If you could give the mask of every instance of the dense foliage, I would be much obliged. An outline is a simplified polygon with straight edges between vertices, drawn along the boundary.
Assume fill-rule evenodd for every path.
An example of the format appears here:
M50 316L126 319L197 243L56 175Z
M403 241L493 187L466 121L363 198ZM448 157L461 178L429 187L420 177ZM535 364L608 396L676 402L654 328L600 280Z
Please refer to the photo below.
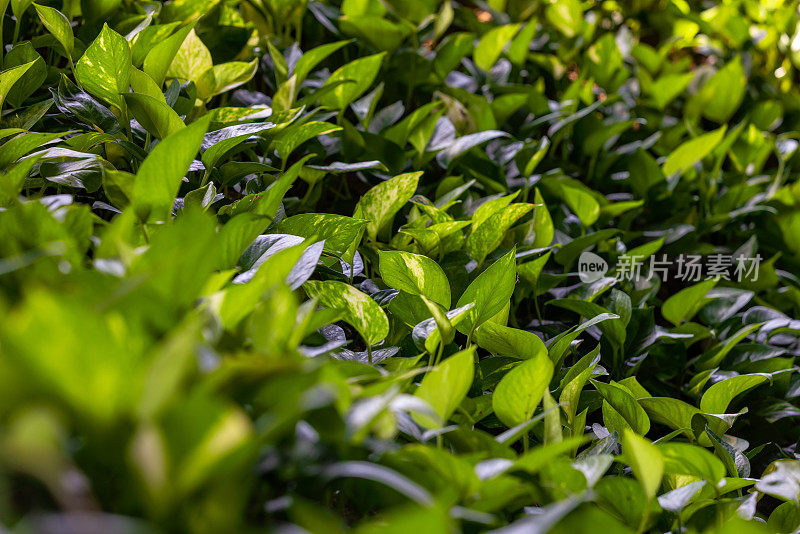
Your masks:
M795 532L800 526L800 461L798 457L800 294L800 91L800 30L797 3L786 0L641 0L593 2L574 0L349 0L324 2L311 0L2 0L0 97L0 526L18 532L260 532L291 528L324 534L346 530L432 533L507 528L522 532Z

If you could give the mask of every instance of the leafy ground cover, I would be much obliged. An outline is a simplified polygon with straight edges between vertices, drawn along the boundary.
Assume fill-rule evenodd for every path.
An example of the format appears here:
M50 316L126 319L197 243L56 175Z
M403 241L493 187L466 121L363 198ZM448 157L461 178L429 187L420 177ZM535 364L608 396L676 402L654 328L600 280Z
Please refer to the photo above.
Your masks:
M576 0L409 1L175 0L166 3L128 0L2 1L0 98L0 527L15 532L376 532L796 532L800 525L798 334L800 330L800 159L798 155L800 31L797 5L782 0L580 2Z

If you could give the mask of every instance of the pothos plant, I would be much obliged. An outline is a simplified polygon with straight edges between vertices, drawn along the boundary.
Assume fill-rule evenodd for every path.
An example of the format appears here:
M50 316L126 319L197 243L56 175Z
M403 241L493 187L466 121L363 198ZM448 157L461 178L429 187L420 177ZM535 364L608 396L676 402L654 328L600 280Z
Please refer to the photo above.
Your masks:
M152 532L344 531L729 532L795 532L800 526L800 463L797 457L800 218L797 69L798 11L791 2L752 0L719 3L658 0L595 3L576 0L402 1L0 0L0 432L0 528L15 532L116 531Z

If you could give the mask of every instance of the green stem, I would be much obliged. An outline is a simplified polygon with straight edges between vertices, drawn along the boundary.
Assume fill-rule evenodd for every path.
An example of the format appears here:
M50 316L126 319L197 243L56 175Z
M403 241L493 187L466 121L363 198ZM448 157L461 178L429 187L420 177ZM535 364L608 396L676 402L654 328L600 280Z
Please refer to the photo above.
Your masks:
M531 177L527 176L525 180L525 183L523 187L522 198L522 202L527 202L528 200L530 188L530 183Z
M147 225L146 222L142 222L142 232L145 239L145 241L148 245L150 242L150 238L149 233L147 229Z
M120 110L125 131L129 142L133 143L132 131L130 122L130 118L127 107L123 101L123 105Z
M650 513L651 505L651 500L649 497L646 502L645 509L641 520L639 525L637 529L637 534L643 533L647 525Z
M206 168L204 172L204 174L201 181L200 187L204 187L208 182L210 178L211 172L211 168Z
M316 184L316 182L312 182L309 186L306 192L301 201L301 206L305 206L309 199L311 194L313 191Z
M12 49L16 44L19 36L21 17L15 21L15 25L12 38Z
M411 100L413 95L414 83L416 76L416 53L413 57L409 76L407 79L409 84L407 89L406 100L406 109L411 109ZM413 32L412 35L413 46L415 52L418 52L419 46L418 38L416 32Z
M443 354L444 344L441 339L440 341L437 348L437 353L435 356L433 365L434 367L438 366L441 361Z

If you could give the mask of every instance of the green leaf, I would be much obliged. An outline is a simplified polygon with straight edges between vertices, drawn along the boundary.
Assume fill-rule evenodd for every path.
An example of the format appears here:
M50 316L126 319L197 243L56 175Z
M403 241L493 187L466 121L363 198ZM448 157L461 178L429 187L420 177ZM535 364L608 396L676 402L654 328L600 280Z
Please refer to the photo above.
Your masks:
M606 125L606 127L596 130L587 137L583 145L584 151L588 154L595 156L602 150L609 148L608 143L616 136L618 136L630 129L635 124L639 123L635 120L628 120ZM606 34L610 37L612 35Z
M700 402L700 408L703 412L713 414L724 414L732 400L737 396L769 380L767 376L756 374L745 374L731 377L715 383L708 388L703 395Z
M690 320L710 299L706 298L707 293L716 285L717 279L709 279L684 289L673 295L666 300L662 306L661 313L668 320L677 326L685 320Z
M591 382L597 389L603 397L606 403L603 407L604 422L605 421L607 412L611 414L612 420L617 421L616 416L622 417L622 428L611 428L616 425L609 426L608 421L606 425L611 430L623 431L627 426L638 434L644 435L650 430L650 421L647 414L627 388L612 381L608 384L592 380Z
M385 338L389 332L389 322L383 310L372 298L346 283L335 281L308 281L303 286L310 297L317 298L322 305L342 311L344 320L356 329L369 346L374 345Z
M441 166L446 168L450 166L453 161L467 151L488 141L494 139L501 137L506 137L510 134L497 130L487 130L466 135L460 137L437 155L437 161Z
M0 153L0 169L4 169L32 151L45 145L61 138L64 133L27 133L15 137L3 144Z
M506 426L511 427L524 423L531 418L536 408L547 390L554 371L553 364L545 353L537 352L533 358L523 361L506 374L496 387L492 397L492 404L495 414Z
M677 513L680 513L697 493L705 486L706 482L702 479L679 487L676 489L667 492L658 497L658 502L662 509Z
M281 160L286 161L293 151L306 141L318 136L342 130L341 127L325 122L312 121L305 123L292 125L283 130L275 136L274 144Z
M487 255L493 251L500 245L508 230L515 222L533 209L533 204L515 203L503 208L492 214L479 224L475 226L466 241L467 252L481 265Z
M179 51L190 34L193 30L193 25L189 25L179 29L173 34L157 43L147 52L142 65L142 70L150 76L160 88L163 83L168 72ZM176 72L182 66L188 64L188 58L183 58L181 63L176 67Z
M193 28L191 28L168 67L165 76L169 78L178 78L186 81L190 80L197 82L205 72L213 67L213 61L210 52L202 40L198 37ZM160 71L164 61L171 51L174 44L172 41L167 49L165 40L165 47L159 50L159 54L153 57L152 63L148 69L148 58L145 59L144 70L158 82ZM180 30L175 35L183 34ZM158 49L154 48L152 54Z
M272 60L274 67L274 73L277 83L281 84L286 81L288 72L288 64L281 53L271 42L267 42L270 59Z
M591 194L580 188L562 184L560 189L562 197L569 207L578 217L584 226L590 226L596 222L600 213L600 207L597 201Z
M369 0L343 0L341 8L342 14L346 16L371 15L378 16L382 16L386 14L386 7L381 3L376 3Z
M427 331L426 333L423 345L431 353L438 347L439 343L446 345L452 342L455 336L455 331L452 323L446 312L447 308L444 308L422 295L420 297L434 320L436 326L433 331ZM419 336L414 336L414 332L412 329L412 338L418 346ZM432 335L435 330L436 336ZM431 343L427 343L429 339Z
M206 134L201 147L203 151L202 157L202 161L206 169L212 169L227 153L257 134L264 131L275 127L274 123L246 123L227 127Z
M581 253L594 245L617 235L619 230L611 228L607 228L593 233L584 235L573 240L559 248L555 253L554 257L557 262L565 267L569 267L581 254Z
M441 107L441 102L432 102L420 107L410 113L399 122L383 131L382 136L400 146L404 146L415 129L429 117L434 116L437 109Z
M436 367L427 372L416 391L415 396L427 402L439 417L440 421L434 421L429 417L420 414L415 417L419 423L428 428L438 428L445 424L464 399L472 384L474 375L475 347L461 351L449 357Z
M131 45L132 61L134 66L141 69L146 56L157 46L161 44L171 36L176 29L180 27L179 23L175 22L163 24L152 24L152 19L145 27L131 35L135 30L126 35ZM187 35L190 28L190 25L186 27ZM175 48L176 52L182 41Z
M105 168L102 178L104 192L114 206L121 209L126 207L130 204L133 197L133 189L135 181L135 175L124 171L109 170Z
M492 215L501 211L505 207L507 206L518 196L519 192L517 192L512 194L490 199L483 203L476 209L471 218L472 227L476 228L488 219Z
M750 477L751 466L748 458L744 455L742 451L735 448L720 436L715 433L707 426L705 428L705 437L709 438L717 457L721 459L727 470L727 474L731 477L740 478L738 477L746 478Z
M475 330L475 342L482 348L494 354L522 359L530 359L535 358L542 354L547 354L547 350L541 339L536 335L528 331L501 325L488 320Z
M11 89L34 64L36 60L8 69L0 73L0 110L2 110L3 104Z
M409 26L396 24L380 16L370 15L341 16L338 23L344 34L360 38L368 42L376 49L391 52L399 46L409 33Z
M712 152L713 150L722 140L726 131L727 127L723 126L717 130L701 135L683 143L674 150L667 158L662 168L664 175L669 176L683 173Z
M25 159L7 170L4 174L0 174L0 207L8 207L17 202L19 195L22 191L24 186L25 180L29 175L33 166L38 162L39 156L34 156Z
M17 20L20 20L29 7L33 2L33 0L11 0L12 13ZM3 16L5 12L5 9L3 9Z
M381 277L387 285L413 295L421 295L439 304L449 310L451 298L449 282L445 274L437 263L428 257L403 251L380 251L379 256L379 268Z
M800 508L793 502L784 502L773 510L768 519L767 526L773 532L783 532L781 533L793 532L800 528Z
M534 37L538 28L538 24L536 20L530 20L525 26L513 39L510 44L506 55L513 64L520 66L524 65L529 53L530 44Z
M126 346L125 341L133 338L130 331L131 326L123 322L115 322L106 316L92 312L89 306L74 299L61 298L58 294L41 291L35 294L13 315L7 314L4 332L4 352L14 343L17 357L24 357L29 371L24 375L43 384L51 398L57 399L62 406L80 413L83 421L102 425L109 424L130 412L135 394L133 390L140 381L142 367L137 362L144 357L141 348ZM38 450L48 441L34 440ZM88 337L79 334L88 331L94 333ZM95 402L100 396L106 400L101 403ZM34 455L35 459L54 457ZM42 329L45 321L53 323ZM110 350L115 358L107 358ZM49 467L45 472L54 473Z
M94 157L87 158L56 163L48 162L43 163L39 170L41 176L51 182L74 188L85 189L88 193L92 193L96 191L100 188L104 169L98 158Z
M309 74L319 63L344 46L352 41L343 40L318 46L304 53L297 61L294 67L290 72L297 80L297 86L299 87Z
M391 225L394 216L408 201L415 193L419 179L423 173L419 171L399 175L375 186L365 193L358 202L353 217L367 220L367 235L372 241L376 241L381 230Z
M83 16L94 23L104 19L121 5L123 0L80 0L80 8Z
M551 444L563 441L563 433L561 415L558 405L550 392L546 390L542 399L544 416L543 433L543 440L545 444Z
M562 33L569 38L575 37L581 30L583 23L583 11L579 0L556 0L547 6L545 13L546 19Z
M584 356L574 365L569 370L566 375L562 380L562 390L559 398L559 402L567 416L567 423L572 426L576 416L582 391L593 372L599 361L599 357L600 345L598 344L595 348Z
M292 271L300 260L306 247L302 244L281 249L270 255L252 272L248 272L246 278L233 284L224 291L222 298L214 301L221 323L229 330L235 329L240 322L255 310L267 291L277 285L285 286L286 281Z
M764 323L755 323L755 324L744 326L730 337L722 346L710 352L706 358L706 355L701 356L697 362L698 369L709 369L717 367L737 344L751 334L762 327Z
M257 59L250 62L231 62L215 65L202 73L195 81L197 89L197 95L200 100L207 100L216 95L224 93L249 81L255 74L257 67Z
M616 79L616 75L618 71L623 65L624 58L617 45L617 41L612 33L605 33L590 46L586 53L586 66L591 76L595 79L597 84L607 89L612 90L617 86ZM622 123L618 123L608 128L608 131L612 131ZM586 151L593 153L593 149L590 148ZM601 148L597 145L597 149Z
M33 64L16 82L11 88L6 97L6 101L13 106L18 108L22 106L24 101L34 93L45 81L47 77L47 67L44 60L34 48L30 42L23 42L14 46L5 58L4 67L9 69L27 64L33 61Z
M581 436L568 438L561 442L545 445L540 445L521 455L513 464L514 470L520 470L532 475L536 474L559 457L571 454L575 449L586 441L586 437Z
M781 459L771 463L765 471L760 480L756 482L755 489L761 492L778 498L787 501L792 501L796 506L800 505L800 461L796 460Z
M61 12L54 8L37 4L33 4L40 19L49 32L53 35L64 48L67 57L71 58L74 47L74 36L69 21Z
M172 134L177 132L186 127L184 123L175 111L164 102L149 95L137 93L125 93L123 96L129 110L135 119L149 132L157 139L163 139Z
M118 131L120 127L118 119L109 109L93 98L87 93L81 90L64 75L59 80L58 89L53 95L54 103L60 112L94 129L109 133Z
M524 281L534 295L539 295L539 280L543 269L550 257L551 253L549 251L538 258L531 261L518 265L517 269L520 279Z
M692 98L687 104L686 109L687 114L694 116L701 114L705 117L721 124L727 123L731 117L741 104L745 95L747 80L742 63L741 55L730 61L715 73Z
M654 241L652 241L631 249L627 252L628 256L637 258L637 261L642 261L648 258L660 250L663 245L665 240L663 237Z
M334 89L320 98L320 103L324 106L335 109L342 110L367 90L377 75L386 52L381 53L357 59L337 69L326 81L323 88L336 85Z
M629 164L631 185L639 197L646 198L650 189L665 180L664 175L656 160L646 151L640 148L632 156Z
M646 439L628 429L623 432L623 451L627 462L630 466L635 476L639 481L647 497L651 500L655 495L660 485L664 470L664 460L660 450Z
M105 24L101 32L97 38L92 42L76 65L75 74L77 80L83 88L91 94L106 101L119 108L124 110L125 103L121 93L128 93L131 64L131 51L126 39Z
M454 327L467 316L474 305L471 303L463 307L452 310L442 314L435 304L420 297L423 301L432 317L426 319L415 325L412 331L412 338L419 349L424 349L431 354L435 354L440 343L448 344L453 341L455 334ZM391 303L390 310L396 314L395 303L405 295L402 291Z
M325 240L325 250L340 256L346 263L352 263L356 248L360 242L366 226L365 221L335 214L319 213L308 213L295 215L283 220L276 226L275 231L288 234L311 238Z
M252 241L268 227L274 220L281 205L281 201L298 177L303 165L312 155L307 155L293 165L283 174L263 193L255 193L247 196L233 204L220 209L218 215L230 216L231 220L222 228L226 233L222 265L227 268L235 264L243 252L251 245Z
M549 343L549 355L553 362L559 366L571 344L577 337L582 332L588 328L606 320L618 319L619 316L609 313L603 313L584 322L553 338Z
M493 28L483 35L479 41L473 53L473 58L476 65L484 71L488 71L493 67L503 50L520 28L521 24L509 24Z
M159 143L142 163L136 175L133 201L135 210L140 219L162 221L167 219L170 213L181 182L199 150L210 121L210 117L206 117L174 133Z
M668 397L647 397L638 399L639 404L643 407L651 419L674 430L681 430L689 437L693 437L691 429L692 427L691 423L693 416L701 412L697 408L679 399Z
M455 69L464 57L473 49L473 45L475 38L475 34L471 33L460 32L447 35L437 50L433 62L433 70L440 79L445 79L450 72Z
M649 91L657 108L663 111L669 103L684 91L694 77L694 73L667 74L662 76L650 86Z
M564 299L555 299L547 302L546 304L556 306L573 311L588 319L604 314L608 314L609 310L592 302L579 300L574 298L566 298ZM619 347L623 347L626 337L625 324L621 321L616 321L604 322L599 323L600 330L615 344Z
M166 104L166 100L160 88L150 76L144 72L132 66L130 74L130 84L133 92L143 94L151 97L165 104Z
M700 447L686 443L671 442L657 444L664 460L664 472L668 474L689 475L695 476L705 479L714 486L725 476L726 470L724 464L710 452Z
M554 235L554 227L552 219L542 196L538 188L536 188L534 199L535 208L534 213L534 240L532 244L533 248L541 248L549 246L552 243Z
M468 334L501 311L509 302L513 293L516 281L516 262L515 258L516 250L512 249L509 253L500 258L480 274L467 288L459 299L457 304L459 308L471 302L475 302L475 307L468 318L459 324L458 330L463 333Z

